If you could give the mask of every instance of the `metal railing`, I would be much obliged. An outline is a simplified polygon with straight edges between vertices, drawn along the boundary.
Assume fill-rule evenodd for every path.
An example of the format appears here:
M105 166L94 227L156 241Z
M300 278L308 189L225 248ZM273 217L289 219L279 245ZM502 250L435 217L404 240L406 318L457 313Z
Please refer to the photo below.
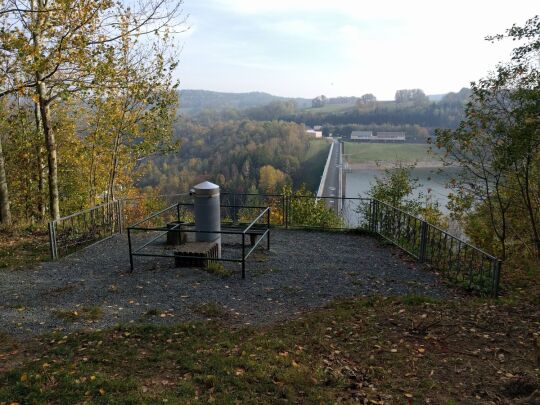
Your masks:
M50 251L51 257L54 260L109 237L121 231L123 226L123 218L121 205L121 201L113 201L108 203L99 205L93 208L89 209L49 222L48 226Z
M354 229L373 232L399 247L415 258L435 268L452 281L469 289L496 296L499 292L501 261L494 256L418 217L378 200L368 198L318 197L311 195L249 194L221 193L221 211L222 223L227 227L236 227L251 223L255 211L268 207L268 225L285 228L332 230L349 230ZM185 203L190 197L186 194L178 194L117 201L80 212L50 223L49 228L50 249L53 260L119 232L128 224L132 224L144 218L149 221L156 216L148 217L150 213L167 206L172 220L181 217L191 224L194 219L185 207L193 205ZM170 212L172 201L179 213ZM161 224L150 224L163 231Z
M421 262L429 265L436 269L453 282L470 290L474 290L494 296L498 296L502 262L497 258L438 227L422 219L381 201L373 199L370 204L371 218L370 224L371 230L402 249Z
M224 222L239 223L246 222L246 219L249 218L249 211L248 206L267 207L271 207L271 225L276 226L286 226L286 196L282 194L233 193L224 192L220 195L222 207L222 218Z
M219 235L219 240L224 236L236 236L240 238L241 248L237 253L241 253L240 256L234 255L227 257L210 257L201 259L210 262L230 262L241 263L241 272L242 278L246 278L246 261L256 248L266 239L266 248L270 251L271 208L256 206L238 206L222 205L220 209L245 209L257 215L247 223L241 223L222 222L220 231L205 231L197 230L192 220L194 204L177 203L149 216L127 228L127 232L130 264L130 271L134 272L134 257L152 257L182 259L194 259L193 255L183 255L176 252L168 253L162 239L170 233L199 234L206 234ZM135 241L133 236L134 232L157 233L148 240L143 240L139 246L135 246ZM246 244L248 235L250 239L250 245ZM174 223L178 225L169 226Z
M183 194L154 195L132 198L127 198L120 200L121 202L124 230L129 225L142 220L155 212L170 206L178 202L188 202L190 197L188 193L181 193Z

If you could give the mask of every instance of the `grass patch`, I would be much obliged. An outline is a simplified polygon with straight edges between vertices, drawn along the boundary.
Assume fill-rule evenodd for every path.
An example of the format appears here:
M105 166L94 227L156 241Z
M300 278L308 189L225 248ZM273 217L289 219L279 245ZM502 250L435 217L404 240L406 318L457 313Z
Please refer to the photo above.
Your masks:
M233 272L232 270L228 269L225 268L222 263L216 262L212 262L212 261L208 263L208 265L204 270L212 274L217 275L221 277L228 277L232 276Z
M171 403L365 403L393 404L424 403L442 404L463 403L487 404L504 402L515 403L539 387L534 344L530 338L540 323L539 308L527 302L511 305L480 299L432 303L418 297L396 298L373 297L334 303L324 310L302 315L299 319L267 326L247 327L224 327L223 322L184 323L169 327L141 325L97 332L47 335L25 343L12 344L0 340L0 356L17 357L17 361L0 368L0 402L40 403L159 403L165 400ZM221 310L213 304L209 304L203 311L215 315Z
M144 313L145 318L146 317L156 317L160 316L162 312L159 309L153 308L148 310Z
M268 252L266 251L262 252L260 251L255 251L251 256L252 259L257 262L265 262L269 261L269 259Z
M88 321L92 321L99 320L103 315L103 311L101 307L97 306L85 306L72 310L61 310L55 311L55 316L59 319L69 322L74 322L82 320Z
M439 301L431 297L419 295L408 295L401 298L401 302L406 305L409 306L416 306L424 304L434 304L439 302Z
M332 113L345 112L357 108L355 103L351 103L347 104L327 104L321 107L313 107L302 110L307 113L316 113L314 114L323 113Z
M227 311L220 305L214 302L207 302L209 303L204 303L193 308L194 312L207 318L226 318L228 315Z
M0 231L0 268L18 268L32 266L49 259L49 249L47 233L42 230L27 230L15 228L9 230L2 228Z

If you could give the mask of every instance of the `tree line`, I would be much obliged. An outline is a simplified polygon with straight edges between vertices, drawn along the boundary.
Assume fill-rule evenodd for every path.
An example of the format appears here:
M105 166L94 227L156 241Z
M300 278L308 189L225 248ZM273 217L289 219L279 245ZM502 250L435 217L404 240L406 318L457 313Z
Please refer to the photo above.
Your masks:
M463 89L458 93L450 93L438 102L429 102L427 98L421 101L405 96L399 96L399 101L393 102L376 102L358 103L356 107L342 112L323 113L311 110L301 111L282 118L298 122L302 122L308 125L359 125L418 125L429 129L434 128L456 128L463 116L464 105L470 93L469 89Z
M409 135L420 140L423 135L419 132L433 134L435 128L456 128L463 116L464 106L471 94L470 89L465 88L456 93L448 93L438 102L430 102L422 91L418 89L408 90L399 90L396 94L396 101L377 101L375 96L367 94L359 98L354 98L356 102L353 107L337 112L325 112L314 109L309 110L301 109L294 100L277 100L262 106L240 109L236 108L208 109L201 111L192 118L205 125L209 125L217 121L246 120L266 121L277 120L289 121L310 126L320 125L332 128L341 135L346 136L351 135L343 132L345 128L367 128L375 126L383 126L392 130L399 130L398 127L423 127L422 131L413 130ZM328 99L319 96L318 101L325 104ZM338 98L338 100L349 98Z
M240 193L253 192L272 193L280 191L285 185L299 186L306 182L311 190L317 188L329 147L318 148L314 151L310 151L314 146L306 134L304 126L295 123L279 121L261 121L243 120L220 122L207 126L191 120L178 120L175 129L176 139L181 146L177 152L169 155L148 159L141 164L146 166L144 175L138 183L139 188L158 188L164 193L180 193L189 191L190 187L202 180L212 180L228 191ZM305 172L308 167L311 173Z

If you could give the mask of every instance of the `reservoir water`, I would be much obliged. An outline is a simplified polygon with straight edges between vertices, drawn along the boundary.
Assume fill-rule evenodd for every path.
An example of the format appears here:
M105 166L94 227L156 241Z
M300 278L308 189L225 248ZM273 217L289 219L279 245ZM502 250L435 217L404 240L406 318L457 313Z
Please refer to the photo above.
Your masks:
M443 212L447 212L446 206L448 201L448 196L451 190L445 187L447 182L457 175L459 168L415 168L412 172L412 178L417 178L420 186L415 191L417 195L422 194L425 199L428 195L431 200L439 203L439 207ZM385 173L383 169L359 169L346 173L346 197L366 197L371 185L375 182L375 177L383 177Z

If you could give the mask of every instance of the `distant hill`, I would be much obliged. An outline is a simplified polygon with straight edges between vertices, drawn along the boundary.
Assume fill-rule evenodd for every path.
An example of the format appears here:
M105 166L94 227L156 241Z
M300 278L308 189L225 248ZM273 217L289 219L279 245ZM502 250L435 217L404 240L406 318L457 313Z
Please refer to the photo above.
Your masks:
M221 114L231 109L247 112L250 109L264 108L277 102L290 101L295 101L297 110L302 110L306 113L321 114L332 114L347 113L356 110L356 103L350 101L358 98L352 97L330 98L327 104L320 107L312 107L312 99L300 98L289 98L276 96L263 92L233 93L225 92L219 92L204 90L180 90L180 112L189 116L195 116L206 110L212 110ZM470 96L470 89L465 88L456 93L436 94L427 96L430 102L438 103L443 102L462 103ZM391 107L395 105L395 101L378 101L374 104L378 107ZM332 102L333 100L342 102Z
M447 94L435 94L431 95L428 95L429 100L433 102L438 102L442 100L446 95Z
M229 108L233 108L241 110L254 107L264 106L276 101L285 101L294 100L300 109L311 106L311 100L300 98L288 98L276 96L264 92L232 93L218 92L203 90L180 90L180 111L189 114L195 114L206 109L221 110Z

